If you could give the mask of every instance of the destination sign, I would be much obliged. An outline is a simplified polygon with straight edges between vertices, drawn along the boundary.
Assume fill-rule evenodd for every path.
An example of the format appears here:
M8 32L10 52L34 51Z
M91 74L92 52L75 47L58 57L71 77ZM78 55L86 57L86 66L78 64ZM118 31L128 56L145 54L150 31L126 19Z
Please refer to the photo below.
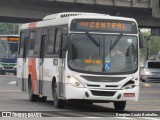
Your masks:
M112 33L117 32L115 33L120 32L127 33L136 34L137 32L137 30L136 23L130 21L116 20L100 19L76 19L71 22L71 26L70 30L73 31L85 31L102 32L114 32Z
M8 37L9 41L19 41L21 39L18 37L9 37L9 39Z
M18 37L0 37L0 40L5 41L7 40L12 41L19 41L21 39Z

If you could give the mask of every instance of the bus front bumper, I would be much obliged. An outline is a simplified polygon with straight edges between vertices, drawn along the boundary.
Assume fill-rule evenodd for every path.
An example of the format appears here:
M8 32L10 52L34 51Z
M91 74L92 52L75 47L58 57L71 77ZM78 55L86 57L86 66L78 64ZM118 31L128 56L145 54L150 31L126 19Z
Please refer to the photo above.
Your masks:
M66 93L66 100L83 100L100 101L138 101L139 91L139 86L135 86L135 87L131 89L119 90L100 89L96 89L82 88L73 87L71 84L66 84L66 89L65 87Z
M2 72L6 72L15 73L16 72L16 68L15 67L13 68L6 68L0 67L0 71Z

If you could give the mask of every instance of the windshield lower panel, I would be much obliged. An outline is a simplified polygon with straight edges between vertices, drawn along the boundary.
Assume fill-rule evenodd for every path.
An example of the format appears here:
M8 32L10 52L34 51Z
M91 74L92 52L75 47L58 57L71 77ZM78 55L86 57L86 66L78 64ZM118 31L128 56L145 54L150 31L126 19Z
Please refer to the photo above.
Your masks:
M77 71L92 73L103 74L118 74L131 73L135 72L138 68L138 40L136 36L122 35L113 35L95 34L90 34L91 37L92 35L92 39L86 34L81 34L71 34L70 37L70 42L68 50L68 62L69 68L74 70Z

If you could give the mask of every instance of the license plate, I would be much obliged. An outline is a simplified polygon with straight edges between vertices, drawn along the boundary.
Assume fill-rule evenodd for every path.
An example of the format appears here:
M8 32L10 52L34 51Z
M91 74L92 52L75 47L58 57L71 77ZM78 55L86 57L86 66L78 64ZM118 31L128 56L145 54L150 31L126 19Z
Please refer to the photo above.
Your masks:
M135 93L124 93L124 97L128 98L133 97L135 97Z

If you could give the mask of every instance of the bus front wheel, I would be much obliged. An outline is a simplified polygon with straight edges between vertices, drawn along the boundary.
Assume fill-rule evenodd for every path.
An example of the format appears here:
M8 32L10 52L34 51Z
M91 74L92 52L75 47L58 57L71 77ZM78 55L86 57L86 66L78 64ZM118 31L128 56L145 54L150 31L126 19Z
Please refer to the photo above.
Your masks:
M28 84L29 98L30 101L33 102L37 102L39 97L38 95L33 94L32 89L32 82L30 77Z
M126 101L116 101L115 100L114 105L115 110L124 110L126 105Z
M65 100L59 99L58 96L57 87L56 82L55 85L54 83L52 87L52 91L54 102L54 106L57 108L63 108L65 104Z

